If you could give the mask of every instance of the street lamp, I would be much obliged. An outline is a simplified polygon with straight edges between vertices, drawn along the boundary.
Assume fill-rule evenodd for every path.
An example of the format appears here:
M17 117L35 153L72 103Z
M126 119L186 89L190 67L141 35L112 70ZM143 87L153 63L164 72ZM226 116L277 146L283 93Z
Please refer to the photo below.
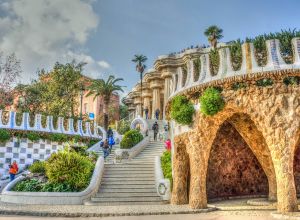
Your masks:
M82 112L83 104L82 106L84 92L85 90L84 85L82 82L80 85L80 120L82 120Z

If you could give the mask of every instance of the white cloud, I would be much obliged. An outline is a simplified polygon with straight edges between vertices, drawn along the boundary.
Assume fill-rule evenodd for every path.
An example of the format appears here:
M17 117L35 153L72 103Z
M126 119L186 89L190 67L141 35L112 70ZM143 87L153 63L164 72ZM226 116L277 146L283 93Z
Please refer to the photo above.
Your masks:
M97 62L99 66L105 69L106 69L110 68L110 64L107 62L103 60Z
M85 45L91 32L97 28L99 20L92 7L93 1L89 0L5 0L0 4L0 8L3 12L0 17L0 51L7 53L15 52L18 58L21 59L23 71L23 81L29 81L29 79L35 77L35 71L39 68L44 68L48 69L52 67L56 61L65 62L75 59L75 60L87 62L85 69L87 75L92 76L94 75L99 77L101 73L101 67L98 62L94 60L94 58L82 51L85 51Z

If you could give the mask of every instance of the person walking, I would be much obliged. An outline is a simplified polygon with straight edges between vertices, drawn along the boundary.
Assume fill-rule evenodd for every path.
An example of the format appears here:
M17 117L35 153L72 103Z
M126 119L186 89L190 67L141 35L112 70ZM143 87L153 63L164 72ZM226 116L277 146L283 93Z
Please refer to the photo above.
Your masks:
M149 119L148 114L149 114L149 110L147 106L144 110L146 119Z
M111 154L112 148L115 143L113 136L110 136L108 139L109 151Z
M18 172L18 166L15 160L14 160L12 164L10 166L9 164L9 169L10 181L13 181L15 178L15 176Z
M113 137L113 132L111 128L112 127L109 127L107 133L108 138L111 137Z
M170 151L171 149L171 140L169 139L167 139L165 143L165 147L167 151Z
M109 156L109 146L107 138L103 143L103 148L102 146L104 159L106 159L107 156Z
M160 120L159 119L160 110L158 109L156 109L155 114L156 120Z
M155 122L152 127L152 129L154 133L154 141L158 140L157 139L157 135L159 131L159 126L157 122Z

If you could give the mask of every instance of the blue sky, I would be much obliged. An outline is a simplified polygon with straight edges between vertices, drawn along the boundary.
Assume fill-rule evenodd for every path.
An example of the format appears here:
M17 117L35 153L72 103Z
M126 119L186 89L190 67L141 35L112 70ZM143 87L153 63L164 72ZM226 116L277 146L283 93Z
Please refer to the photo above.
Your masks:
M131 61L133 55L142 53L148 57L147 66L151 68L155 59L158 55L178 51L191 45L208 43L203 33L206 27L213 24L220 26L224 31L224 42L240 38L250 37L267 32L272 32L290 28L300 28L300 1L294 0L287 1L279 0L254 0L250 1L226 0L205 1L201 0L59 0L0 0L0 41L0 49L10 53L16 50L24 64L24 75L23 80L36 77L34 70L42 67L51 68L54 59L63 62L72 58L87 60L86 74L95 77L104 77L112 73L125 79L126 90L129 91L138 80L138 75L135 71L134 65ZM16 35L24 37L24 33L29 35L27 39L37 38L33 42L17 38L16 43L12 40ZM23 25L15 25L16 17ZM39 39L46 39L39 47ZM42 32L39 27L46 27ZM50 13L45 19L45 13ZM7 28L7 24L13 26ZM23 27L22 36L20 31ZM46 19L46 24L42 23ZM43 49L47 45L47 50ZM31 49L36 46L36 50Z

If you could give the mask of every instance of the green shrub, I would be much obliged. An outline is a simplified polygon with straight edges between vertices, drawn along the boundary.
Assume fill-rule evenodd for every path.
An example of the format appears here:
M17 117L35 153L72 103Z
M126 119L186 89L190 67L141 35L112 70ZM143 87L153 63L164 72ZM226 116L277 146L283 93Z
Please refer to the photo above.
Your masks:
M69 185L70 187L79 191L87 187L90 181L91 176L93 172L94 165L89 158L81 155L75 152L61 151L60 152L52 154L46 163L46 175L50 183L63 183Z
M126 133L126 132L130 130L130 122L125 120L122 120L118 125L117 129L118 133L122 135Z
M60 143L68 141L68 136L64 134L57 133L53 133L49 135L49 140L53 142L57 142Z
M172 176L172 172L171 155L171 151L165 151L162 156L161 159L161 164L164 177L165 178L169 179L171 184L172 187L172 180L173 182Z
M38 179L27 179L22 181L21 181L16 184L12 190L12 191L25 192L38 192L40 191L42 187L41 184Z
M4 129L0 129L0 143L6 144L5 143L10 140L11 136L11 134L9 133L10 132Z
M40 140L41 138L39 134L35 132L29 132L26 136L30 141L34 142Z
M266 79L261 79L256 81L256 85L260 87L264 87L273 85L273 80L269 78L264 78Z
M180 124L187 125L191 124L193 120L193 115L195 111L193 104L184 96L179 95L179 96L174 97L171 104L171 118L175 120L176 122Z
M120 148L123 149L127 149L131 148L137 144L141 141L143 140L143 135L137 130L130 130L125 133L120 143Z
M209 54L210 63L209 61L211 74L213 76L217 75L219 68L220 62L220 58L219 53L217 49L212 49Z
M300 77L298 76L291 76L287 77L283 79L283 83L288 86L289 85L299 85L300 83Z
M70 185L63 183L52 183L48 182L43 184L42 184L40 192L76 192L77 190L72 188Z
M31 165L29 166L28 170L32 173L40 173L45 174L45 169L46 163L43 161L37 161L35 162Z
M247 83L241 82L236 82L231 85L231 89L235 90L236 91L240 89L245 88L247 87Z
M221 95L220 91L219 91L215 88L207 88L204 92L202 96L200 98L201 112L206 115L210 115L211 116L216 114L224 108L225 104L225 103Z

